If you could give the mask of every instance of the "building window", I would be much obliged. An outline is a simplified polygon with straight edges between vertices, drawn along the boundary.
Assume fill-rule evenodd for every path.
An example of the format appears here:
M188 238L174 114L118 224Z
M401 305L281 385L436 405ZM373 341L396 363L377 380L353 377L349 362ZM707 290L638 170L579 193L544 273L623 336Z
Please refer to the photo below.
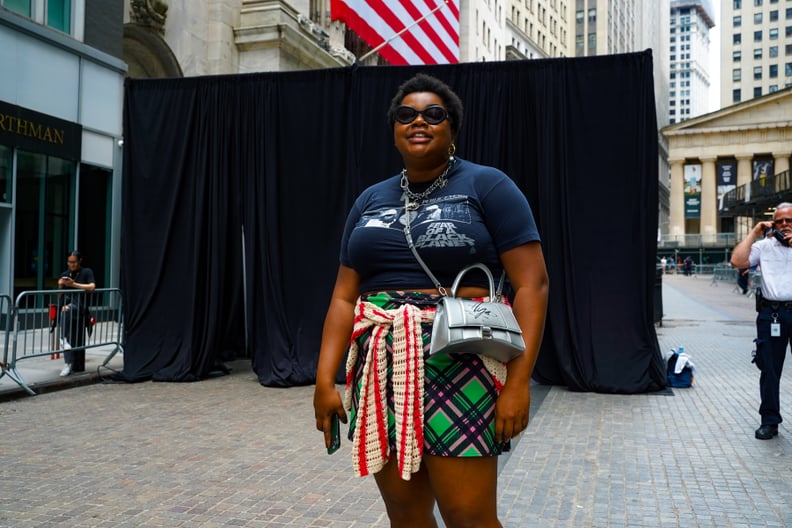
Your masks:
M70 33L71 29L71 0L46 0L47 8L47 18L46 25L50 27L61 31L65 33Z
M733 0L733 8L736 9L740 9L742 5L742 0Z
M785 76L788 77L792 77L792 63L786 63L785 66Z
M591 8L588 12L588 19L589 23L595 23L596 21L596 10L595 8Z
M27 17L31 17L32 7L32 0L2 0L0 4L10 10L25 16Z
M739 68L735 68L737 69L733 69L733 78L732 76L733 81L740 81L741 79L741 69Z
M777 78L778 76L778 65L776 64L773 64L769 65L769 77L772 78Z
M790 37L788 36L792 36L792 26L786 26L785 29L785 36Z
M755 13L754 16L754 24L761 24L762 22L763 17L763 13L759 12L761 13Z
M760 30L758 31L754 31L754 42L761 42L763 38L762 31Z
M741 51L739 50L737 50L733 52L733 62L741 62Z
M735 103L740 102L741 96L741 90L739 89L734 89L732 95L732 99L734 104Z
M737 33L733 34L733 44L740 44L741 42L741 33Z
M786 8L785 13L785 19L790 20L788 19L792 19L792 8Z
M777 40L778 38L778 28L772 28L770 29L769 30L769 39L772 40Z
M760 66L755 66L753 70L753 79L758 80L762 79L762 67Z
M769 57L773 58L778 56L778 46L773 46L769 47Z
M72 0L0 0L0 5L10 10L32 19L36 22L68 34L71 34L71 22Z
M792 55L792 44L786 44L785 47L785 55L788 56Z
M579 24L583 24L584 22L584 12L582 9L576 11L576 23Z
M754 5L757 6L761 6L762 4L762 0L754 0Z
M778 85L770 85L769 88L769 93L773 93L778 91Z
M753 96L756 97L760 97L762 94L762 88L760 87L754 87L753 92Z
M769 18L771 22L776 21L779 19L778 10L774 10L770 12L769 17Z
M733 27L740 27L741 25L741 18L743 18L739 15L737 15L733 17Z
M754 59L761 59L762 57L762 48L758 48L754 49Z

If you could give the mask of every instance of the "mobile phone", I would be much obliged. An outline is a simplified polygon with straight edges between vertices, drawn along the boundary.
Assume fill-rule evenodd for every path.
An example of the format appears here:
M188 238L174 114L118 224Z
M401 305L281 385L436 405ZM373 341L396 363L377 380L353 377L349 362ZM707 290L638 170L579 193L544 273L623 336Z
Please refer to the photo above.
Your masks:
M778 240L782 245L789 247L789 243L785 238L782 232L775 230L772 231L772 236Z
M341 444L340 433L340 420L338 415L334 414L331 420L331 442L329 447L327 447L327 452L329 455L335 452L339 449Z

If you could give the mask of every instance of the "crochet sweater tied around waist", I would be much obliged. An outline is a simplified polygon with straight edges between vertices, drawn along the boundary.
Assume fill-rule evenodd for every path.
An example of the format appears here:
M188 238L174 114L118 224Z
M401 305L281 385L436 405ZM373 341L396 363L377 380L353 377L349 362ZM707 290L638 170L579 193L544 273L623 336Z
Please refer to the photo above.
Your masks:
M346 367L345 409L351 410L355 369L359 356L358 339L363 333L372 330L360 380L361 385L353 439L353 464L356 475L361 476L379 472L391 457L387 433L387 362L386 336L392 334L392 366L391 383L393 390L398 470L402 479L409 480L412 473L419 471L423 450L424 367L421 322L433 322L436 311L435 307L422 308L407 303L394 309L383 309L374 304L359 299L356 305L354 325ZM506 365L491 358L479 356L494 379L499 392L506 380Z

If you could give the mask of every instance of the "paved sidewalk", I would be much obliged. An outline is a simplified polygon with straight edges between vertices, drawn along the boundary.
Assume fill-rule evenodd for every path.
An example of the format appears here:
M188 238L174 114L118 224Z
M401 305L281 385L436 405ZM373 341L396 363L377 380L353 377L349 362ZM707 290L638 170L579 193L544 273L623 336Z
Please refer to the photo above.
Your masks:
M326 455L319 434L313 429L312 386L281 389L261 387L246 360L232 363L233 374L193 383L92 384L0 401L0 469L0 526L12 528L46 527L385 527L389 525L372 479L352 476L349 441L333 456ZM663 280L664 321L657 334L662 351L683 344L698 368L693 388L643 395L608 395L571 392L562 387L535 387L532 423L502 465L498 507L505 527L792 527L792 431L783 423L778 437L769 441L754 440L753 431L758 425L758 371L750 362L753 334L753 300L735 293L730 285L711 286L707 277L665 276ZM782 406L792 414L792 371L782 381Z

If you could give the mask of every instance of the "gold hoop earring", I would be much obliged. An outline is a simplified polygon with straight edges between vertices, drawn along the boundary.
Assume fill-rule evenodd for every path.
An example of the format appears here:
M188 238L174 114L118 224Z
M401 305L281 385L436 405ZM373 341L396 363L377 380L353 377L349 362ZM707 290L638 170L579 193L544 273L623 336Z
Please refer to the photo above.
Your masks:
M454 143L453 143L449 146L448 151L448 153L449 159L453 159L456 151L456 148Z

